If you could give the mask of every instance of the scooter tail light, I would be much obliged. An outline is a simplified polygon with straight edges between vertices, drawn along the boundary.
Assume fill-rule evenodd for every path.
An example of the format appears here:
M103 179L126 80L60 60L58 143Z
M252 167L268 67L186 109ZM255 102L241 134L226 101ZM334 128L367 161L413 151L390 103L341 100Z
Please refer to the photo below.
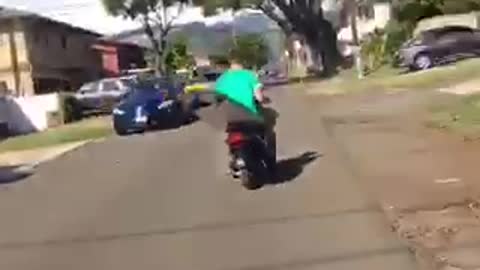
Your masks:
M233 133L229 133L227 138L226 141L227 144L232 147L240 146L245 140L245 135L239 132L235 132Z

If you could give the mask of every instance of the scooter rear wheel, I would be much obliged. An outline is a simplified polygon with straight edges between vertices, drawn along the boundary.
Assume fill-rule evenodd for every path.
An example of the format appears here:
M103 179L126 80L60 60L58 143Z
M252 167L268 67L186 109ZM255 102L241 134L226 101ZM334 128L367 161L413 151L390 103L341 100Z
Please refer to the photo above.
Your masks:
M256 178L253 174L246 169L242 169L240 172L240 179L242 186L249 190L254 190L258 189L262 187L262 185Z

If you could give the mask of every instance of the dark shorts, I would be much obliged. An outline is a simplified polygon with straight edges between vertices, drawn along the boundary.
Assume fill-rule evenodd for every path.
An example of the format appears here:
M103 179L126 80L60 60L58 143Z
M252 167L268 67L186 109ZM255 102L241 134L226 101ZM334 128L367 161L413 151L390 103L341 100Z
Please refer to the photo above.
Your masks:
M220 102L217 102L210 98L211 103L210 106L201 108L197 111L197 115L200 119L216 129L223 130L230 124L239 123L244 123L257 124L263 126L267 129L273 130L278 116L277 112L271 108L261 106L257 106L260 113L257 116L240 105L224 100Z

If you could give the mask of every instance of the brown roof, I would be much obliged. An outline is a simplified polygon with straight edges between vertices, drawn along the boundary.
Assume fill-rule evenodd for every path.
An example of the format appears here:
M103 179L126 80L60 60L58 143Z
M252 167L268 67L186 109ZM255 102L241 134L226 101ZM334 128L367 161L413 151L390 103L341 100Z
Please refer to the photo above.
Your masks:
M62 22L49 18L45 17L35 13L16 9L12 8L0 7L0 20L23 19L30 19L43 21L49 23L61 25L74 31L77 31L92 35L99 37L102 35L93 31L78 27Z

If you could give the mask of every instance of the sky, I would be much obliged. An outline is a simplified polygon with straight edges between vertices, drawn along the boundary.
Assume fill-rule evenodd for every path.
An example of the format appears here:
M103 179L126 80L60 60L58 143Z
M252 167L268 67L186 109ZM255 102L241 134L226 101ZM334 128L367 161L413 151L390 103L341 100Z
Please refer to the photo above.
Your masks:
M0 0L0 6L11 7L38 13L42 15L80 27L92 30L104 34L114 34L126 30L138 28L139 24L137 22L109 16L104 10L100 0ZM174 21L179 24L195 21L205 21L208 23L221 20L228 20L228 15L223 15L212 18L204 19L199 8L190 8L181 13L183 14Z

